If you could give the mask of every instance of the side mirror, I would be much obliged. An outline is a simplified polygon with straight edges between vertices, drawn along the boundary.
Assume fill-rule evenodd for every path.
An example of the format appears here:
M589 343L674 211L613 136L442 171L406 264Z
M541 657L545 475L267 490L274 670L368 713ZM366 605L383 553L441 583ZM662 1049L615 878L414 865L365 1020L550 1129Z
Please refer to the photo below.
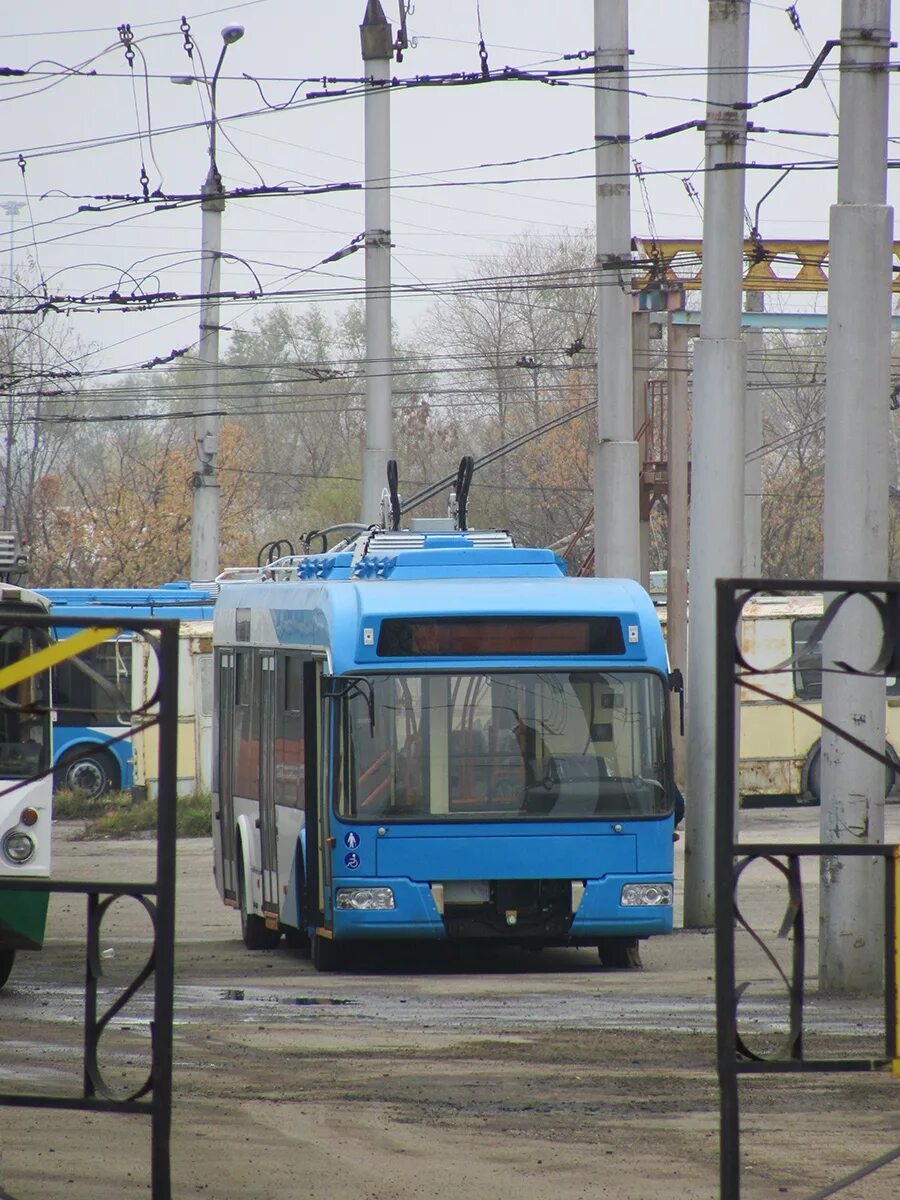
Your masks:
M669 672L668 681L670 691L679 694L679 731L682 738L685 733L685 694L684 679L682 671L677 668Z

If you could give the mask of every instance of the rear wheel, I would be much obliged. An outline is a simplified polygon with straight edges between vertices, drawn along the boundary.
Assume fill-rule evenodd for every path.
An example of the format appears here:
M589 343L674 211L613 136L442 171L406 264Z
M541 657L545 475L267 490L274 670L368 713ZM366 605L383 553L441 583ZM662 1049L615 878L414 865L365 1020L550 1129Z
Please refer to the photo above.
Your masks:
M261 916L249 911L243 867L240 865L238 875L239 905L240 910L242 939L246 948L252 951L258 951L272 949L277 945L280 937L280 932L269 928Z
M12 970L15 959L15 950L9 949L0 950L0 989L4 986L8 979Z
M601 939L598 944L598 951L601 965L605 967L624 969L639 969L643 966L640 955L639 942L637 938L623 937L612 937Z
M64 755L54 771L54 785L57 790L71 791L86 800L97 800L110 791L119 789L120 783L120 771L114 757L106 751L94 749L85 749Z

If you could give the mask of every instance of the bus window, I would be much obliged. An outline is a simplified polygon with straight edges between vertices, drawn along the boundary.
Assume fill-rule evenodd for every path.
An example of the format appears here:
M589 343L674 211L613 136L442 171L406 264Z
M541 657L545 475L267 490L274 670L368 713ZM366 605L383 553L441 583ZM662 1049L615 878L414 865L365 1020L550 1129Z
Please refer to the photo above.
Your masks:
M61 663L53 672L54 699L57 711L57 724L64 727L89 726L130 725L131 659L133 646L130 638L105 642Z
M235 741L234 794L247 799L259 800L259 724L260 720L258 688L253 687L253 656L251 650L237 650L235 654Z
M276 719L274 750L274 782L276 803L301 808L304 804L305 764L303 688L303 658L296 654L278 655L279 704Z
M811 643L809 639L820 620L819 616L810 618L795 618L792 623L792 652L796 659L793 672L795 692L798 698L808 700L822 700L822 651L821 638ZM887 696L900 696L900 678L890 676L887 680Z

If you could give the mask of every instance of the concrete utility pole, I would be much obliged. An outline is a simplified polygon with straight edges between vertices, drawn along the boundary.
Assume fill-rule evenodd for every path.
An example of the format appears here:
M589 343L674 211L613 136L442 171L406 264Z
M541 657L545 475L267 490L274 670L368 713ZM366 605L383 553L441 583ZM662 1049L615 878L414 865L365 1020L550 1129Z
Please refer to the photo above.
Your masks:
M887 576L888 470L892 248L893 209L886 202L890 0L842 0L838 201L831 209L827 359L824 578L875 582ZM821 990L832 993L878 993L883 985L883 860L836 856L822 860L819 968ZM841 844L884 842L884 767L826 730L822 731L821 840ZM826 673L823 677L823 715L882 753L885 745L885 680ZM867 601L858 601L825 632L823 660L866 666L877 658L880 628Z
M216 89L219 75L228 47L244 35L243 26L229 25L222 30L223 43L209 87L210 112L209 129L209 169L201 190L201 232L200 333L198 353L201 383L195 423L196 458L192 483L193 491L191 537L191 580L208 581L214 579L219 572L219 489L216 467L219 439L219 417L213 414L220 407L219 384L220 279L222 214L225 206L224 191L216 160Z
M381 492L386 484L387 462L393 455L392 396L391 267L390 122L390 70L393 47L391 26L384 14L380 0L368 0L363 23L360 27L362 55L367 82L365 93L365 213L366 415L365 446L362 468L361 521L368 523L381 522Z
M667 325L667 473L668 539L667 580L667 645L671 665L687 675L687 626L689 533L688 528L689 498L688 410L689 404L689 331L685 325L676 324L669 313ZM686 745L680 731L680 695L673 695L671 709L675 774L680 788L686 788Z
M752 328L745 332L747 368L744 415L744 510L742 574L750 579L761 575L761 523L762 459L759 451L762 444L762 389L765 379L764 363L765 339L762 328ZM744 308L746 312L761 313L765 312L765 294L760 291L746 291Z
M684 924L688 927L710 926L714 919L715 699L715 579L741 575L743 538L745 345L741 335L744 200L745 110L733 106L746 102L750 0L710 0L703 247L703 281L700 336L694 342L694 390L691 513L689 658L687 703L689 719Z
M638 443L639 457L638 509L639 513L638 537L640 572L638 579L645 588L649 587L650 541L650 520L649 503L644 496L641 475L652 433L648 426L649 407L648 402L648 387L650 375L650 311L632 312L633 396L633 431Z
M630 161L628 45L628 0L594 0L595 80L596 255L599 274L597 292L597 396L598 445L594 467L595 575L640 579L639 498L640 456L634 433L632 395L632 304L629 262L631 255L630 212ZM599 73L602 67L622 67L620 72Z

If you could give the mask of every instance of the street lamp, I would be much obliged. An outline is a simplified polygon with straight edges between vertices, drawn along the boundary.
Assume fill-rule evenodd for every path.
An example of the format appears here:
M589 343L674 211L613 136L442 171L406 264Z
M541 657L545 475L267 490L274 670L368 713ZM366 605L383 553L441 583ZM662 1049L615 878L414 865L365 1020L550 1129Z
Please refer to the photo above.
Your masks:
M219 377L219 303L221 256L221 227L225 201L221 178L216 161L216 92L218 79L228 47L244 35L244 27L230 24L222 30L222 47L209 86L210 117L209 124L209 166L206 179L201 189L201 255L200 314L198 356L201 372L201 387L194 424L196 453L192 484L191 557L191 580L211 581L219 571L219 493L216 469L219 435L219 420L213 411L218 407Z
M209 86L210 111L209 132L209 170L203 191L208 193L213 187L217 193L222 191L221 179L216 162L216 137L217 129L216 106L216 91L219 76L228 47L242 38L244 34L244 27L239 25L228 25L221 32L223 44Z

